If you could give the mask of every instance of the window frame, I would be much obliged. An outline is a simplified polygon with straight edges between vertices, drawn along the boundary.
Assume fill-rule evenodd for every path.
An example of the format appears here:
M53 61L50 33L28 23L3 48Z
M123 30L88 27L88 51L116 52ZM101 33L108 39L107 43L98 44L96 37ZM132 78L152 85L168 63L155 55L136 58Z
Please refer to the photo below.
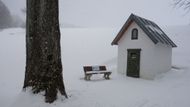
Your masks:
M137 28L133 28L131 32L131 40L138 40L138 29Z

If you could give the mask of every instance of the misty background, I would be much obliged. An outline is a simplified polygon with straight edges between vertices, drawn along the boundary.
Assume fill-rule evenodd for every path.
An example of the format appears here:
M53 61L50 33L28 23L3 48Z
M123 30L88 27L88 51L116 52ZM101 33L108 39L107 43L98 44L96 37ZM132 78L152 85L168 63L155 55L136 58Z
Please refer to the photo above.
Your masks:
M64 27L121 27L125 22L131 13L133 13L140 16L151 20L157 23L158 25L162 26L166 26L185 25L190 24L190 13L180 8L176 8L174 5L173 0L59 0L60 4L59 3L60 13L60 24ZM15 17L13 18L18 21L15 22L24 21L19 23L19 26L24 24L21 23L25 22L25 14L22 10L27 7L26 6L26 0L0 0L6 5L9 10L11 15Z

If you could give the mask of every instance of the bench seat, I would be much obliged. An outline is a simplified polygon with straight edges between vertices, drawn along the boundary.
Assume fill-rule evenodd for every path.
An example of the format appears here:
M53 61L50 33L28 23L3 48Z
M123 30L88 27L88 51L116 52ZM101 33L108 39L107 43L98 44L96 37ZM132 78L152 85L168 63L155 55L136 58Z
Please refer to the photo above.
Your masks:
M112 72L110 71L88 71L90 72L86 72L86 74L102 74Z

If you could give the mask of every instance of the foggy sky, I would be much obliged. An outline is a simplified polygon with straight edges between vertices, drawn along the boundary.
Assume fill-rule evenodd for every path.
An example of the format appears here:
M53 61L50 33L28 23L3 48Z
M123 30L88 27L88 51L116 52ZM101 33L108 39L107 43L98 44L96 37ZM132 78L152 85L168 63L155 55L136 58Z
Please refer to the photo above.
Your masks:
M183 11L184 10L178 8L174 8L173 3L172 5L172 0L60 0L60 22L77 26L86 27L119 27L123 25L131 13L133 13L140 16L151 20L157 23L158 25L162 26L179 25L183 25L190 24L190 13L185 14L187 13ZM12 14L16 14L22 17L24 17L24 15L20 10L25 7L25 1L27 0L2 0L8 7L10 10Z

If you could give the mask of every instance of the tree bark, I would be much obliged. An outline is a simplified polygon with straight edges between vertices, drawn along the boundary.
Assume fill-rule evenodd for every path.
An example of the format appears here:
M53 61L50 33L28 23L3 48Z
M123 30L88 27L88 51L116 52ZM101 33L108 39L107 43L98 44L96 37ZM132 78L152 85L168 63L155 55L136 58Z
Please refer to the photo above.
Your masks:
M58 90L59 92L67 98L67 96L64 85L63 81L62 72L62 68L60 44L60 36L59 21L58 16L59 18L58 5L58 0L27 0L27 4L26 37L26 64L25 79L23 88L32 87L32 89L34 93L38 93L42 91L45 91L46 102L52 103L56 99Z

